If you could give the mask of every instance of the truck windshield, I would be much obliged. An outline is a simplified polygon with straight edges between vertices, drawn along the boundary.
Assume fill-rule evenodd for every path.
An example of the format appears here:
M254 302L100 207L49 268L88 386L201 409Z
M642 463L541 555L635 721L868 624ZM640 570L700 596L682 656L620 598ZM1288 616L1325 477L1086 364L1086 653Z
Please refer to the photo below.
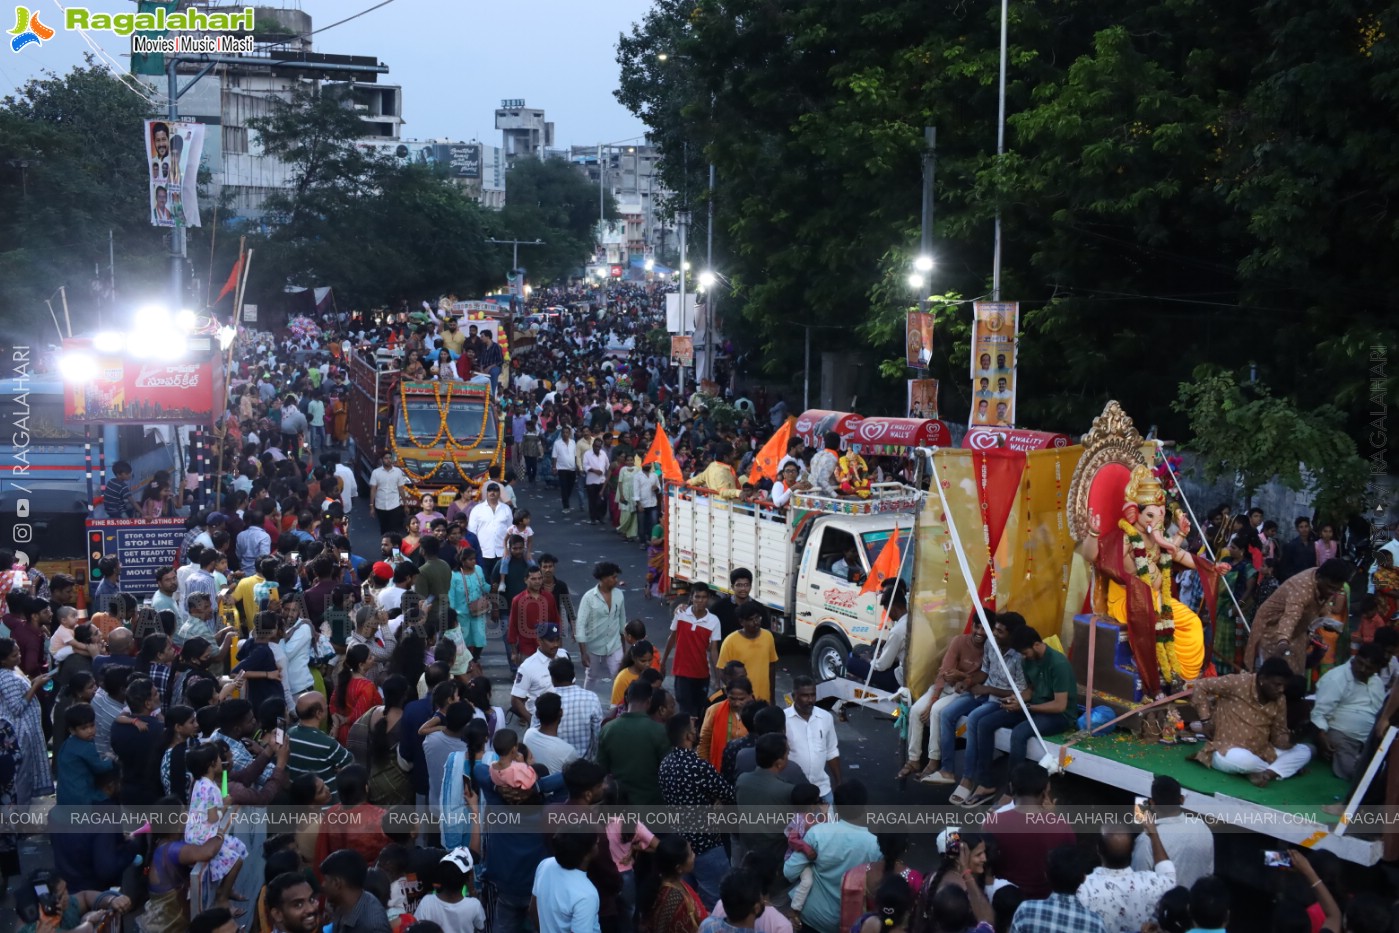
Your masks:
M893 533L892 530L868 532L861 535L861 542L865 552L868 564L872 567L884 547ZM900 576L908 586L912 584L913 563L912 559L906 559L908 546L911 539L909 531L900 529L898 546L901 563L901 571Z
M480 447L492 447L497 435L496 418L486 418L483 432L483 408L482 404L459 403L454 401L447 411L447 428L456 443L472 443L484 433L485 440ZM407 413L413 437L418 443L426 445L440 432L441 418L439 407L434 400L428 399L420 403L410 400L407 406ZM400 411L396 430L407 441L404 419L404 413ZM446 443L444 437L438 446Z

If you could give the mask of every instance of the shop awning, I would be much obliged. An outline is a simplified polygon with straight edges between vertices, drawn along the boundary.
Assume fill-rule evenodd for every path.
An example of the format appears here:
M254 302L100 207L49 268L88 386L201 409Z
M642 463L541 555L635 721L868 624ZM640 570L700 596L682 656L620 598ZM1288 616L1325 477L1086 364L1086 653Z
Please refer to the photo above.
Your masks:
M873 417L859 422L847 436L847 444L866 452L877 452L883 448L944 447L951 443L951 434L946 424L938 420L890 417Z
M825 433L834 431L844 438L850 437L855 428L865 419L856 413L821 410L808 410L798 417L795 428L797 434L810 446L820 449L823 445L823 437Z
M1024 429L977 426L969 429L964 438L962 447L975 450L1006 449L1023 452L1067 447L1075 443L1068 435Z

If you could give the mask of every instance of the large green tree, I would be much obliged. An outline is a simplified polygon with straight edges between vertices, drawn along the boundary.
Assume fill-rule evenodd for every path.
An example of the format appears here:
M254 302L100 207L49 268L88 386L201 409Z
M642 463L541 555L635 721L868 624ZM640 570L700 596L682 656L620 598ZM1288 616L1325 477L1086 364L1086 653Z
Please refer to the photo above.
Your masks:
M518 159L506 175L506 202L495 223L502 239L543 240L543 245L520 246L519 260L533 282L546 283L576 274L594 252L599 215L597 191L574 165L559 159ZM612 196L606 195L602 212L609 222L618 217ZM508 246L500 246L499 268L507 268L511 260Z
M271 196L264 205L272 229L253 245L262 249L253 266L251 292L276 292L286 285L331 285L347 307L368 307L450 293L479 294L492 279L484 244L486 221L483 211L460 189L431 169L378 158L355 144L364 127L339 86L327 85L320 89L302 89L251 125L259 134L265 151L282 159L292 168L292 186Z
M1248 362L1303 411L1333 399L1356 437L1367 419L1371 347L1396 343L1393 189L1399 112L1394 2L1270 0L1255 8L1182 0L1128 3L1074 0L1010 5L1006 155L995 156L999 22L997 4L936 8L911 0L877 3L828 0L660 0L619 44L620 100L646 122L663 153L669 187L698 193L707 162L718 167L718 234L729 254L745 326L729 329L758 348L771 373L792 371L801 343L790 339L794 320L847 329L814 331L817 346L850 347L850 327L883 358L899 353L897 318L913 301L903 281L916 246L923 126L938 127L936 254L931 290L983 297L990 291L993 219L999 206L1003 225L1002 296L1022 302L1021 421L1030 426L1080 431L1108 397L1118 397L1139 422L1185 437L1189 422L1170 402L1201 362L1233 368ZM970 307L941 303L934 375L944 378L943 409L952 417L968 404L965 338ZM1381 378L1386 398L1399 396L1392 369Z
M119 290L124 295L138 295L160 283L168 250L164 235L151 225L146 180L150 174L141 150L142 121L151 114L149 102L91 60L63 75L48 74L27 82L0 103L0 199L6 206L0 213L0 319L8 333L51 340L57 337L44 302L65 286L75 332L96 327L96 309L102 296L93 290L95 268L101 266L100 282L108 281L109 230L115 247Z

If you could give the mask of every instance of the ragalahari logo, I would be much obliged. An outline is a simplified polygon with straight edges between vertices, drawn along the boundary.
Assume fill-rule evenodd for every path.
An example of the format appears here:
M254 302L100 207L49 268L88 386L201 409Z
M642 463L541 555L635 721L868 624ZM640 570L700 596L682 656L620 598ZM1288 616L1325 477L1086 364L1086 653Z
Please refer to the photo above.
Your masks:
M37 45L54 37L55 31L41 23L38 10L32 12L24 6L17 6L15 12L15 27L8 33L13 37L11 41L12 52L18 53L28 45Z

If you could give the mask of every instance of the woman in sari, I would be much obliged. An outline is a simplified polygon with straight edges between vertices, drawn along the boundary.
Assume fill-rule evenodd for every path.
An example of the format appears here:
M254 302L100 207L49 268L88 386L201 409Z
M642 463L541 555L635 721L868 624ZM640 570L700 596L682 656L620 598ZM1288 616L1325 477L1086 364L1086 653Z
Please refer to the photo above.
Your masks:
M225 838L222 834L214 835L200 845L184 842L182 822L173 818L164 822L153 833L154 850L149 871L149 896L138 922L142 933L179 933L189 927L191 872L196 864L208 862L219 853ZM185 799L171 795L158 800L156 805L173 810L187 806Z
M650 529L647 547L647 584L645 594L646 599L664 596L667 555L663 525L658 523Z
M30 679L19 670L21 654L18 644L10 638L0 638L0 717L14 726L16 740L23 757L21 766L15 771L14 786L15 803L26 806L35 798L54 793L46 741L43 729L41 707L37 694L53 675L47 671Z
M696 892L683 878L694 869L695 855L687 840L681 835L668 835L663 837L655 853L655 877L647 894L643 899L643 910L649 929L658 933L696 933L708 914Z
M347 744L350 727L373 707L382 703L382 697L377 686L363 673L369 662L370 652L366 645L358 644L350 647L347 651L336 679L336 686L332 696L330 707L335 723L335 738L343 745Z
M356 720L349 730L347 748L369 775L368 802L381 807L413 803L414 793L407 771L402 768L398 754L398 725L408 693L408 680L401 675L392 675L385 680L382 687L383 703L374 707Z

